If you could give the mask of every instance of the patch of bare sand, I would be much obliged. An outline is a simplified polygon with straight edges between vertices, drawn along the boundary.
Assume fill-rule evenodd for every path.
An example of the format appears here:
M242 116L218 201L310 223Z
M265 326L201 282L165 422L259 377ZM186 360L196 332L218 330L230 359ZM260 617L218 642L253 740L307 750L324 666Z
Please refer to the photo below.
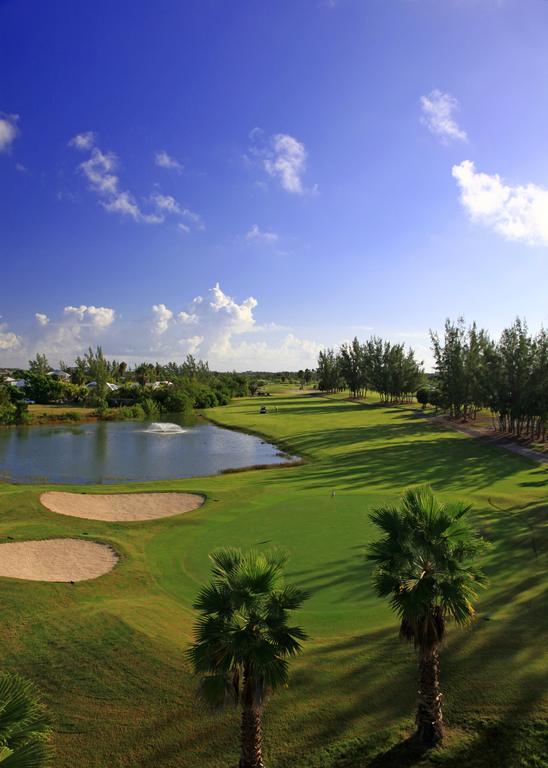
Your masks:
M170 492L117 494L87 494L51 491L43 493L40 498L41 503L50 510L60 514L95 520L108 521L141 521L176 515L196 509L204 503L204 497L197 494Z
M72 538L54 539L4 543L0 544L0 576L36 581L63 582L73 582L94 579L112 570L118 561L118 556L110 546L91 541Z

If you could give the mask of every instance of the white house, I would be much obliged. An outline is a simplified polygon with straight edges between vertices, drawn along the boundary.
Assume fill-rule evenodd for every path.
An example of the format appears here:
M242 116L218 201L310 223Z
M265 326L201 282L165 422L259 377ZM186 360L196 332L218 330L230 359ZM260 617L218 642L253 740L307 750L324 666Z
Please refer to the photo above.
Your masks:
M158 381L151 384L152 389L158 389L164 386L173 386L173 382L169 381Z
M118 390L119 386L116 384L107 382L105 386L107 390L113 392ZM91 381L85 386L89 389L93 389L97 387L97 382L95 381Z
M70 374L62 370L56 369L56 370L49 371L47 375L59 379L61 379L66 381L70 379Z

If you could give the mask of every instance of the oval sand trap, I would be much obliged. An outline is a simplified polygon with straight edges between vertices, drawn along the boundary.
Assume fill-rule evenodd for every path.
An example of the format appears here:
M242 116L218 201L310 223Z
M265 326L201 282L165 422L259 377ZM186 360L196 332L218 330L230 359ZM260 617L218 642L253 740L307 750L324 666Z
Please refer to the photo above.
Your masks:
M46 492L41 495L40 500L43 505L50 510L60 514L95 520L108 521L141 521L176 515L196 509L204 503L205 498L197 494L169 492L159 493L101 494L84 494L65 492Z
M0 576L27 580L59 582L74 582L97 578L113 569L118 561L118 556L110 546L94 542L71 538L54 539L4 543L0 544Z

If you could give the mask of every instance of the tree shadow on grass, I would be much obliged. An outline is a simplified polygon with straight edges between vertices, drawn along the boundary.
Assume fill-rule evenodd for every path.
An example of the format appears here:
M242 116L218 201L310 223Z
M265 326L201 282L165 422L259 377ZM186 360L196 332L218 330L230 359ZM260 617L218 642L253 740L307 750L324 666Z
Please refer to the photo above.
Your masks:
M350 554L348 558L342 558L322 563L320 567L288 571L287 575L289 580L297 582L300 588L307 590L313 594L328 589L345 585L346 589L343 595L348 598L362 594L369 594L373 567L365 558L365 546L359 548L361 552Z
M426 482L443 489L475 490L487 487L529 467L528 462L518 456L510 454L504 456L490 447L477 445L474 441L458 437L439 436L431 438L377 446L371 445L358 446L347 453L330 456L328 460L315 462L305 467L299 476L304 487L315 488L327 486L347 490L361 487L370 489L376 486L387 486L398 488ZM303 440L303 446L312 451L317 445L313 441ZM336 445L339 437L337 429L330 432L332 443Z
M538 469L531 472L531 475L535 475L535 479L527 482L523 482L519 483L519 487L542 487L548 485L548 468L544 467ZM536 478L540 478L537 480Z
M421 762L427 751L425 748L420 745L415 737L412 736L394 745L385 752L377 755L372 761L368 762L368 768L411 768Z
M480 618L469 628L462 630L450 625L448 641L441 656L441 678L448 732L447 746L440 750L422 754L411 740L401 741L396 737L403 721L411 729L414 714L417 667L416 655L412 647L397 639L397 621L390 627L358 636L340 638L305 651L306 667L300 666L291 677L294 685L309 701L311 710L320 703L326 715L320 718L306 712L296 716L291 698L280 697L279 708L292 710L291 728L308 754L320 757L323 749L328 751L317 764L328 768L405 768L433 766L479 768L539 768L544 763L531 761L525 757L528 742L539 753L543 736L535 730L542 714L542 701L545 690L543 672L539 665L546 614L539 598L523 599L529 593L535 596L542 584L543 574L529 570L526 551L521 551L522 576L513 572L509 584L505 586L503 570L498 572L498 588L493 596L478 606L495 613L501 609L504 613L488 622ZM285 756L280 755L278 766L296 765ZM363 724L363 738L348 738L354 735L358 724ZM385 728L388 742L375 738ZM298 766L317 765L313 760L298 762ZM497 756L490 762L489 749ZM498 555L502 569L504 553ZM368 616L364 611L364 627Z

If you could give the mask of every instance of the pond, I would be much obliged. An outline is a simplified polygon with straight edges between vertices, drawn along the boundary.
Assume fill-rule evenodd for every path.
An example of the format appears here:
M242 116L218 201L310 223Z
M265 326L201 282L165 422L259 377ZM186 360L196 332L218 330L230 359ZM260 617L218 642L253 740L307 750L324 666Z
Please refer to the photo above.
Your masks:
M170 416L169 422L101 422L67 426L38 426L0 429L0 479L15 482L41 482L79 484L108 484L127 481L148 481L212 475L227 469L243 468L259 464L277 464L287 461L289 457L281 453L277 447L254 436L203 423L188 425Z

